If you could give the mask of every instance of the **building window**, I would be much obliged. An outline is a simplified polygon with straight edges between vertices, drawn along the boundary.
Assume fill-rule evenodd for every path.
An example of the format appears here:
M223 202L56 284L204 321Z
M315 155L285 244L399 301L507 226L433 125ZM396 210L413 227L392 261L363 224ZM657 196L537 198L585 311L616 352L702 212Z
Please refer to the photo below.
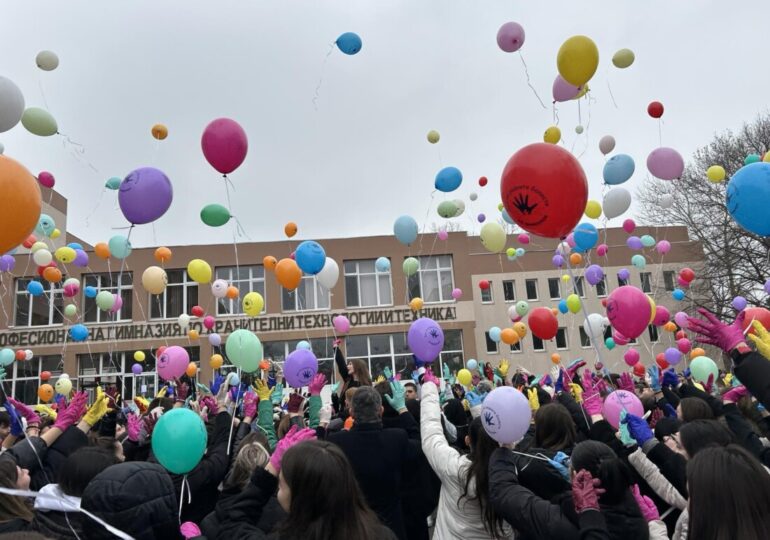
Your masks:
M617 278L618 286L623 286L628 285L628 281L629 280L621 278L618 274Z
M191 280L184 269L178 269L176 270L167 270L167 286L164 292L159 295L150 295L151 313L151 319L158 319L175 318L184 313L190 314L193 306L198 304L198 284Z
M674 290L676 287L675 271L664 271L663 274L665 290L670 292Z
M21 327L30 326L44 326L61 324L63 320L63 301L62 290L58 285L41 281L44 291L43 295L33 296L26 291L29 283L36 280L29 278L17 278L16 285L15 326Z
M549 294L551 299L559 299L561 295L560 290L560 278L549 278L548 280Z
M419 296L425 303L433 303L453 301L452 294L453 286L452 255L439 255L428 257L419 257L420 267L419 271L407 278L407 282L410 300Z
M256 292L260 294L266 302L261 313L265 313L267 300L266 295L264 266L260 265L250 265L252 266L228 267L216 267L216 279L222 279L228 282L228 284L238 288L241 298L246 294L250 292ZM234 315L243 313L243 306L240 298L232 299L226 297L217 299L217 315Z
M513 302L516 300L515 289L515 280L505 280L501 283L503 284L504 298L505 302Z
M121 321L132 320L133 281L131 272L118 273L90 274L84 276L83 281L84 286L90 286L95 288L99 291L106 290L116 295L119 290L122 300L122 307L115 313L101 310L96 304L96 299L87 297L83 292L83 299L85 307L83 317L85 322L90 323Z
M11 394L19 401L26 404L38 403L37 389L40 385L40 373L43 371L48 371L52 374L53 385L56 379L63 371L63 361L61 355L50 355L48 356L35 356L31 360L17 361L12 364L13 367L6 367L6 369L12 376L11 380L7 381L11 384Z
M597 283L596 286L596 293L598 297L603 297L607 296L607 288L606 279L602 277L602 280Z
M282 307L284 312L293 311L307 311L329 309L329 290L319 284L315 275L303 275L300 285L293 292L282 288Z
M584 280L583 276L579 276L575 278L574 283L575 287L574 289L581 298L585 298L585 295Z
M534 351L545 351L545 345L542 339L541 339L533 334L532 336L533 348Z
M493 303L493 298L492 283L493 282L489 281L489 287L485 289L481 289L481 299L482 303L486 303L488 304Z
M565 327L561 327L557 329L557 333L555 337L556 341L556 348L559 350L563 350L568 348L568 344L567 331Z
M525 283L527 295L527 299L531 301L538 300L538 279L527 279Z
M313 338L308 340L311 346L311 350L318 360L318 372L324 374L327 379L327 384L332 384L336 381L334 365L334 357L333 338ZM279 341L263 342L263 357L273 362L273 369L282 367L287 356L296 349L301 340L291 340L287 341ZM220 372L224 373L224 368L232 368L233 366L228 363ZM227 358L223 349L222 355Z
M651 272L642 272L640 274L641 286L641 290L645 293L652 293L651 276Z
M488 354L498 354L498 343L491 339L489 332L485 332L486 350Z
M384 272L377 270L374 259L344 261L346 307L361 307L388 306L392 304L391 274L389 269Z
M612 334L613 330L611 326L607 325L605 328L603 336L603 337L606 342L606 339L613 337Z
M657 327L651 324L649 325L648 326L648 332L651 344L652 343L657 343L659 340L659 336Z
M579 332L580 336L581 348L589 348L592 346L590 338L586 332L585 331L582 325L580 326L579 327Z
M523 351L522 346L523 339L522 341L521 339L514 344L510 345L510 349L512 353L520 353Z

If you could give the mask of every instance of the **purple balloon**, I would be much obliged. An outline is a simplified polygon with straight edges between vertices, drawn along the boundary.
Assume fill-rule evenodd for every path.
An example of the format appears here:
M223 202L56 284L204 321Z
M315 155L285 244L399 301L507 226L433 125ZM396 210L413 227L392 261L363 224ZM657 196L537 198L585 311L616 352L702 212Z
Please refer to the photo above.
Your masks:
M593 264L588 267L585 272L585 277L590 285L594 286L603 280L604 276L603 269L599 265Z
M565 80L561 75L557 75L552 86L552 93L554 101L559 102L563 102L574 99L580 92L580 88L572 85Z
M419 362L426 364L433 362L439 356L444 344L444 335L440 326L433 319L422 317L412 323L409 329L407 337L408 345L412 353Z
M770 279L768 279L765 283L764 285L764 289L766 293L770 294Z
M663 255L667 254L670 250L671 249L671 245L669 241L665 240L662 240L657 243L656 249L659 254Z
M483 223L486 219L486 217L484 213L480 213L477 218L479 223Z
M630 274L629 270L624 268L618 271L617 275L621 280L626 281L630 278Z
M173 187L167 176L160 170L150 167L144 167L132 171L120 184L118 199L121 210L128 221L134 225L150 223L158 219L166 213L170 206L173 198Z
M117 313L121 308L123 304L123 302L122 297L116 294L113 294L114 298L114 302L112 306L109 311L111 313Z
M647 161L647 168L652 175L663 180L672 180L680 178L684 170L684 162L682 157L676 150L666 147L659 147L651 152L648 156Z
M212 346L217 347L221 345L221 336L217 333L210 333L208 337L208 341Z
M681 361L682 357L682 353L677 349L679 348L671 347L666 349L664 353L665 360L671 365L676 365Z
M11 255L5 254L0 257L0 272L12 271L15 266L15 258Z
M142 374L143 370L142 366L138 363L134 363L131 368L133 373L136 375Z
M555 254L552 259L552 263L555 267L560 268L564 265L564 259L562 255L558 254Z
M73 264L78 267L84 267L88 266L89 261L89 257L87 253L80 249L75 249L76 255L74 261L73 259Z
M640 238L636 236L631 236L626 241L627 245L630 249L637 250L641 250L643 247L643 245Z
M497 43L500 49L506 52L515 52L521 48L525 39L525 32L522 26L515 22L507 22L500 27L497 36Z
M502 386L493 390L484 398L481 414L482 424L488 435L499 443L508 444L516 442L522 439L529 428L532 415L527 399L521 392L510 386Z
M747 301L744 297L740 296L737 296L733 299L732 303L732 307L737 311L743 311L747 306Z
M300 348L294 350L286 359L283 370L285 378L291 387L298 388L309 385L318 370L318 362L316 356L309 350Z

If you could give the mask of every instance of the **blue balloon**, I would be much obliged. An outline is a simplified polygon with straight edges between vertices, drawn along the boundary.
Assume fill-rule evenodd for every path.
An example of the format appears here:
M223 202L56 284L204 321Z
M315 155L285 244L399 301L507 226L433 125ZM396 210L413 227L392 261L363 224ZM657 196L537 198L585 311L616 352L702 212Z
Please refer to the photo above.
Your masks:
M521 257L525 255L526 252L524 248L517 248L515 252L517 257Z
M118 259L123 259L127 257L131 254L132 248L130 241L127 237L119 235L111 237L108 243L110 254Z
M297 349L299 349L312 350L311 345L308 341L304 340L297 342L296 350Z
M566 314L569 310L567 303L565 299L561 299L558 304L558 308L559 310L562 314Z
M469 359L467 362L466 367L470 370L474 370L478 368L478 364L477 360L473 359Z
M339 49L344 53L348 55L355 55L362 49L362 40L358 35L352 32L347 32L340 35L335 42Z
M28 283L26 290L29 294L33 296L39 296L43 294L44 288L42 284L38 281L32 281Z
M492 327L493 328L490 328L488 334L489 332L490 339L491 339L495 342L499 342L501 338L501 329L498 327Z
M445 167L438 172L436 176L434 185L437 190L444 192L451 192L457 189L462 184L462 174L460 170L455 167Z
M9 348L5 348L0 351L0 366L6 367L13 363L15 359L15 353L13 349Z
M322 246L318 243L314 241L303 241L297 248L295 252L295 259L297 264L302 271L307 274L312 275L318 274L324 266L326 259L326 255Z
M573 232L573 239L577 247L584 251L587 251L591 249L598 243L599 235L598 231L595 226L589 223L580 223Z
M69 247L75 250L83 250L83 249L82 245L76 242L73 242L66 245Z
M83 342L88 338L89 332L85 325L81 324L76 324L71 327L69 331L71 337L73 341L78 342Z
M84 290L85 296L89 298L95 298L97 295L98 291L96 287L90 286L86 286Z
M390 260L386 257L379 257L375 263L376 270L380 272L386 272L390 271L391 265Z
M403 215L396 219L394 226L394 233L398 241L408 246L416 240L418 233L418 227L416 221L411 216Z
M611 185L618 185L623 183L630 179L634 172L635 168L635 164L632 158L625 154L618 154L609 159L605 164L603 171L603 177L606 184Z
M684 299L685 298L685 294L683 290L679 289L675 289L672 293L672 297L676 300L680 301Z
M762 236L770 236L770 214L768 210L770 206L770 163L762 162L756 162L745 166L740 169L731 177L726 190L726 202L727 210L736 222L744 229L752 233Z
M512 219L505 208L502 211L502 216L504 221L512 225L516 223L512 220Z
M50 236L55 228L55 223L54 219L50 216L46 214L40 214L37 226L36 227L34 232L40 235Z

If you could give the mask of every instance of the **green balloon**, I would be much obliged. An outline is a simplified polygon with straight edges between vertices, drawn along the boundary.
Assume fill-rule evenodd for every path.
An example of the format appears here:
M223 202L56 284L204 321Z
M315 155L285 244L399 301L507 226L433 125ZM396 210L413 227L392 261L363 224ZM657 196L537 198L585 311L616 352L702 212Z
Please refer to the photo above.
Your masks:
M112 177L105 182L105 188L112 190L118 190L122 181L119 177Z
M117 234L109 239L108 243L110 254L116 258L123 259L129 256L132 251L132 246L128 238Z
M153 453L160 464L173 474L185 474L194 469L203 457L207 444L207 434L205 426L200 417L190 409L180 408L175 408L163 414L157 422L152 433L151 444Z
M759 162L761 158L758 154L749 154L744 160L744 165L750 165L748 164Z
M529 310L529 306L527 302L522 300L523 301L518 301L515 306L516 313L520 316L522 316L522 317L527 314Z
M438 209L438 213L441 217L446 218L451 218L455 216L458 210L457 206L454 201L444 201L439 204Z
M648 235L643 235L640 240L641 240L642 245L645 247L651 247L655 245L655 240L652 236Z
M75 316L77 313L77 309L75 305L73 304L69 304L65 306L64 311L64 315L71 317Z
M200 213L201 220L207 225L213 227L218 227L226 224L230 220L231 215L228 209L221 205L217 204L209 204L202 209Z
M413 257L409 257L404 260L402 268L406 276L410 276L418 272L420 265L419 260Z
M698 356L690 362L690 369L694 380L701 383L706 383L711 375L714 377L712 382L717 380L719 373L716 363L711 359L705 356Z
M239 329L228 336L225 346L226 355L233 365L240 368L247 373L252 373L258 370L259 364L263 358L263 350L262 345L258 337L253 333L245 329Z
M47 111L41 108L32 107L26 109L23 114L21 120L22 125L31 133L40 136L50 136L58 133L58 126L56 121L52 115Z
M106 311L112 308L115 302L115 297L112 292L106 291L100 291L96 296L95 300L98 307L103 310Z

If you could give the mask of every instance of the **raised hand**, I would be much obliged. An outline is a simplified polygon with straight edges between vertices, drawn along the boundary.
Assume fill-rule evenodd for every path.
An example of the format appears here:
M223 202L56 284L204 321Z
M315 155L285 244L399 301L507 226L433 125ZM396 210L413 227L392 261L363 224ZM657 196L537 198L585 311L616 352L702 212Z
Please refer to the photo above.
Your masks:
M689 329L694 331L700 335L696 339L697 342L711 345L718 347L728 353L739 344L745 341L742 326L746 315L746 311L741 311L732 324L726 324L722 322L713 314L707 310L699 307L698 312L706 320L690 318L688 324Z
M617 384L618 388L629 392L634 394L634 385L632 376L627 372L623 372L620 376Z
M631 436L636 441L639 446L643 446L648 441L654 437L654 435L648 424L644 419L629 413L620 421L623 423L628 425L629 432Z
M26 419L28 427L38 427L40 423L40 418L38 414L32 409L28 406L14 399L15 398L8 397L7 402L12 404L18 414L19 414Z
M404 386L399 383L401 382L390 382L391 391L392 395L385 394L385 397L387 401L394 410L400 411L406 408L405 401L405 393Z
M304 397L298 392L300 391L296 391L290 394L288 404L288 412L291 414L298 414L300 411L304 402Z
M64 431L71 426L78 423L86 411L87 401L87 394L84 392L76 392L70 401L69 405L65 405L63 400L60 402L57 417L53 427Z
M632 485L632 492L637 503L646 521L655 521L660 519L660 515L658 510L653 501L649 497L641 495L638 484Z
M277 476L280 470L282 458L288 449L297 444L303 441L316 439L314 430L307 428L300 430L295 424L277 444L275 449L271 457L269 464L275 472L271 471Z
M142 418L138 415L134 413L129 413L127 416L127 427L126 427L128 439L134 442L138 442L141 431L142 425Z
M601 483L598 479L594 479L588 470L579 470L572 480L572 490L574 506L577 513L581 513L588 510L599 510L599 497L605 490L601 488Z
M652 365L647 368L647 372L650 377L650 386L654 393L660 392L662 389L660 379L660 371L658 365Z
M751 324L755 334L748 334L749 339L754 343L758 352L767 359L770 359L770 332L764 327L760 321L754 320Z
M438 378L433 374L432 369L428 367L423 375L423 383L429 382L433 382L437 387L440 387L440 382Z
M88 409L83 419L88 425L93 427L109 410L108 400L109 400L108 396L102 391L101 387L97 387L96 394L96 398L93 404Z
M257 406L259 399L256 392L250 388L248 391L244 393L243 400L243 412L244 418L250 418L252 419L256 416Z

